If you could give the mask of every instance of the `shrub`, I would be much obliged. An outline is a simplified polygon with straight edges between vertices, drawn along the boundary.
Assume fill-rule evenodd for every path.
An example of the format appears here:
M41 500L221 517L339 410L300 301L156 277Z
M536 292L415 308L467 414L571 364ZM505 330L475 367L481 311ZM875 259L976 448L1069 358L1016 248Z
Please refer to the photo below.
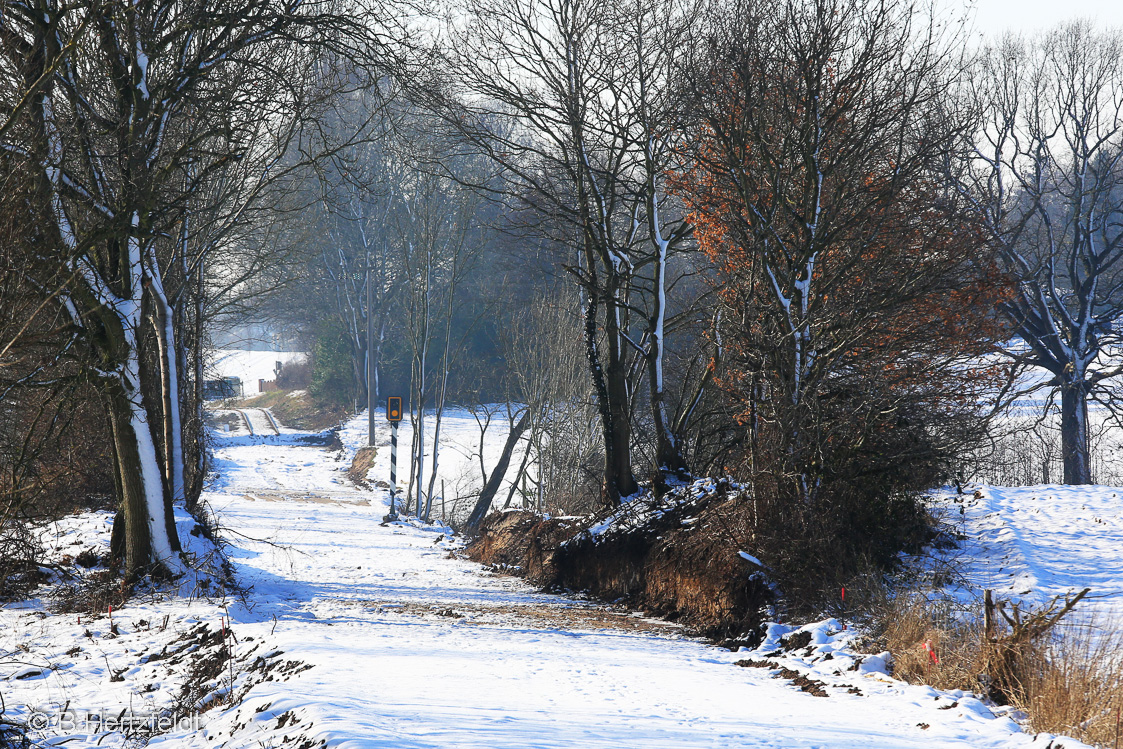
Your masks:
M888 649L892 654L893 675L908 682L928 684L937 688L981 692L1000 703L1012 704L1026 713L1030 730L1066 735L1102 747L1114 746L1123 697L1123 631L1116 625L1101 626L1094 618L1069 623L1057 618L1070 611L1069 602L1056 599L1043 607L1019 612L1016 627L996 620L988 637L982 602L964 605L952 600L912 591L891 597L882 589L882 599L870 602L867 611L873 650ZM929 654L926 644L936 653L938 664Z
M317 401L335 405L344 405L350 403L357 393L357 388L354 380L352 356L346 330L336 320L326 319L317 327L311 365L312 369L309 392Z
M1018 704L1028 713L1032 730L1068 735L1090 744L1104 747L1117 746L1120 738L1120 713L1123 708L1123 632L1115 625L1100 626L1094 618L1061 626L1057 635L1042 650L1034 668L1024 678L1025 697Z

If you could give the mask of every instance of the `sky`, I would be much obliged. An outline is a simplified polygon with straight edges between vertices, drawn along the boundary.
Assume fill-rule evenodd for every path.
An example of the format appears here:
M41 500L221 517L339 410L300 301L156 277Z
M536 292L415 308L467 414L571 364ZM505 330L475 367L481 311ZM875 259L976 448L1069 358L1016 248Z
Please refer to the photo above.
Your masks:
M1081 17L1091 18L1097 25L1104 27L1123 27L1123 0L974 0L974 27L976 32L990 36L996 36L1008 30L1028 33ZM958 4L955 0L951 0L950 7Z

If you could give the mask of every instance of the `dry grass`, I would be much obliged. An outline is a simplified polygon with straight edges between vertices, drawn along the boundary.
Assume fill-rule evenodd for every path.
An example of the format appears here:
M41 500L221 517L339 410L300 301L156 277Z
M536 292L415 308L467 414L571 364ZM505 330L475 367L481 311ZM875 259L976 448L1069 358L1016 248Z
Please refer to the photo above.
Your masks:
M1017 702L1029 714L1031 727L1036 731L1069 735L1089 744L1105 747L1116 747L1123 738L1120 734L1120 715L1123 708L1123 629L1098 626L1093 619L1061 626L1055 636L1042 650L1041 657L1022 679L1024 696Z
M1091 745L1116 749L1123 737L1119 732L1120 712L1123 708L1123 631L1117 627L1099 626L1087 619L1082 622L1062 622L1042 639L1020 646L1016 654L1017 685L998 700L1010 702L1027 714L1030 730L1070 736ZM884 602L873 614L874 647L892 652L894 675L908 682L927 684L940 689L960 689L985 693L995 685L987 672L997 662L995 645L987 642L983 632L981 604L966 608L948 600L932 599L913 591ZM934 664L924 644L929 642L939 661Z
M943 599L930 599L919 593L898 594L877 615L877 640L893 654L894 675L912 683L925 683L941 689L957 689L980 690L979 677L985 667L981 618L955 602ZM938 662L933 662L933 658L924 646L928 643Z

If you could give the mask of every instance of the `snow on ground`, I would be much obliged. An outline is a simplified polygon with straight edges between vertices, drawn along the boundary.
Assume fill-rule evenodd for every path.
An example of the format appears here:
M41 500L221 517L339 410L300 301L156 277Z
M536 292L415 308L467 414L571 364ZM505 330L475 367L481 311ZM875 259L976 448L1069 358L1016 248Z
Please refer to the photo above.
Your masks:
M847 646L854 634L832 619L802 628L803 640L780 642L795 629L774 624L758 651L733 653L688 637L675 626L576 598L539 593L518 579L497 575L454 555L458 545L444 526L407 522L384 524L387 491L360 491L344 482L349 455L302 444L290 429L278 437L217 436L215 446L216 478L204 497L226 530L232 563L246 595L196 600L149 595L114 613L117 635L106 615L92 621L45 611L41 600L0 610L0 682L9 720L30 721L35 707L50 719L63 711L165 710L194 678L184 651L212 649L220 631L236 659L193 686L192 703L205 706L197 725L182 725L152 740L151 747L396 747L618 747L1045 748L1053 737L1023 734L1011 716L968 695L903 684L884 675L884 657L855 655ZM47 746L131 746L124 732L55 724L32 734ZM107 543L108 528L103 514L63 520L62 547ZM461 412L449 418L447 435L475 435L475 421ZM365 435L365 419L357 418L342 430L343 444L353 446ZM448 461L446 470L458 471L469 458ZM230 691L242 698L234 704L221 704ZM1065 738L1066 749L1082 746Z
M220 378L229 377L239 377L242 383L246 397L261 393L259 385L262 380L269 382L275 380L278 362L283 366L304 361L308 358L307 352L289 351L254 351L239 349L219 349L214 352L213 357L207 367L208 377Z
M1048 602L1051 598L1076 593L1086 587L1091 588L1090 597L1079 604L1077 612L1093 615L1103 625L1109 620L1123 626L1123 487L1040 485L1023 487L970 486L963 496L949 490L935 494L935 507L968 538L955 553L961 595L978 597L988 587L1000 596L1037 605Z
M437 453L438 477L433 489L433 517L440 517L440 498L444 496L446 511L451 514L453 506L461 507L461 518L466 517L475 496L485 482L479 456L481 437L480 421L467 409L451 407L446 410L440 429L440 448ZM504 407L498 403L480 407L480 420L484 420L483 409L489 409L493 414L483 440L484 466L489 472L498 461L510 428ZM385 418L385 408L377 408L375 444L379 450L368 476L373 482L389 482L391 427ZM397 479L402 496L408 489L409 475L408 455L414 435L412 424L408 418L399 424ZM339 435L346 448L351 452L368 443L366 411L345 424ZM427 492L433 463L433 442L436 431L435 417L430 412L424 421L425 444L423 492ZM513 453L508 477L513 476L526 444L524 439ZM509 480L500 487L496 502L504 502L510 487ZM520 504L517 493L514 504Z

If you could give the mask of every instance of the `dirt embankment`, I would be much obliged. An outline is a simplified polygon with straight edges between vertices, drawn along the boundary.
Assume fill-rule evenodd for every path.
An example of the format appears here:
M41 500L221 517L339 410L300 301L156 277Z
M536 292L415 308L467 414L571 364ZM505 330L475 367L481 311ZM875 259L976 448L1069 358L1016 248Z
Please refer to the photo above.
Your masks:
M272 391L237 402L238 407L268 408L280 422L286 426L312 431L317 431L331 428L350 415L350 410L342 406L318 403L304 390L295 391Z
M373 446L364 446L357 451L347 472L350 479L356 486L367 489L371 489L371 483L368 476L377 455L377 449Z
M718 482L700 492L688 487L661 500L641 499L607 517L588 519L544 519L527 512L511 512L491 515L482 525L479 536L466 550L472 559L521 576L544 588L582 591L606 601L617 602L679 622L711 639L732 644L757 645L773 594L761 568L738 553L747 549L735 529L743 528L743 496L729 485Z

